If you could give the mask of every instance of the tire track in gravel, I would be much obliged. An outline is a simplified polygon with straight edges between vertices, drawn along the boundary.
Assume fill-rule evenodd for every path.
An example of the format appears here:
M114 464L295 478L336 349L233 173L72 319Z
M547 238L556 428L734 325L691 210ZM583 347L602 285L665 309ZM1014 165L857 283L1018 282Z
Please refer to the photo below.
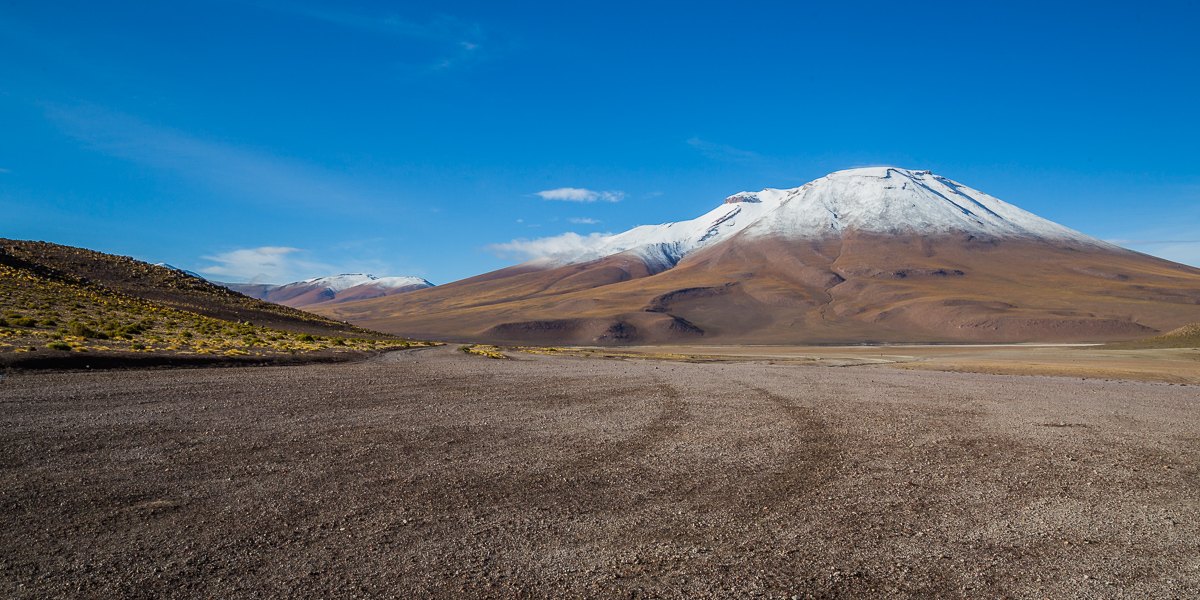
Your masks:
M402 349L389 350L364 361L366 364L393 363L405 361L414 359L418 354L426 351L445 347L443 346L415 346Z
M812 408L799 406L789 399L759 387L747 386L769 400L776 410L786 415L793 425L793 432L800 437L792 449L781 458L782 467L757 475L758 485L748 489L743 496L743 505L750 507L745 516L755 519L764 514L771 514L775 507L785 502L803 501L814 497L833 476L840 453L833 437L826 425L815 413Z
M652 452L654 447L670 439L677 433L688 416L687 408L677 389L667 383L624 389L624 397L653 396L661 398L656 415L631 435L620 439L600 441L592 437L574 441L562 449L570 457L535 472L520 472L514 475L490 474L480 477L477 472L460 471L457 489L425 489L418 492L426 504L448 508L524 506L544 510L569 512L574 514L618 510L628 505L631 490L653 483L653 474L646 466L637 464L637 460Z

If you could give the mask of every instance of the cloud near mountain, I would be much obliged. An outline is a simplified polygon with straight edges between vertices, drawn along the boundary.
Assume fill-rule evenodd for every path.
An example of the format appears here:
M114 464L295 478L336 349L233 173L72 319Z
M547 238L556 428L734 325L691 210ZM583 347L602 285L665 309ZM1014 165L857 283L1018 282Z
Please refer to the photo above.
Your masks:
M324 266L298 260L289 255L303 251L299 248L266 246L257 248L240 249L208 256L202 258L219 264L198 269L201 273L221 278L243 281L260 282L287 281L294 272L307 268L319 267L323 270L330 270Z
M599 246L610 233L593 233L585 236L572 232L567 232L560 235L533 239L516 239L507 243L493 244L485 247L486 250L500 257L530 260L547 257L574 254L588 251Z

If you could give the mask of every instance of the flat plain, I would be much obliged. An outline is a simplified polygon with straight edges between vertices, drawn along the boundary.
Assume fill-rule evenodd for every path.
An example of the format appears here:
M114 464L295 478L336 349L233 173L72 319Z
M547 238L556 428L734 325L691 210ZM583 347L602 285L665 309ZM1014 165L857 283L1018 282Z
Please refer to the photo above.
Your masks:
M1193 598L1200 595L1200 386L1167 381L1014 375L910 369L894 361L820 359L760 353L735 359L643 356L569 356L515 352L498 361L442 346L395 351L358 363L230 368L8 373L0 382L0 595L15 598L511 598L1004 598ZM911 356L916 351L888 348L880 353Z
M1092 344L1035 344L941 345L921 344L914 345L802 346L654 346L578 349L612 356L633 357L659 357L677 360L706 361L760 361L834 367L861 366L867 365L898 369L1050 376L1102 379L1119 379L1200 385L1200 348L1188 347L1125 348Z

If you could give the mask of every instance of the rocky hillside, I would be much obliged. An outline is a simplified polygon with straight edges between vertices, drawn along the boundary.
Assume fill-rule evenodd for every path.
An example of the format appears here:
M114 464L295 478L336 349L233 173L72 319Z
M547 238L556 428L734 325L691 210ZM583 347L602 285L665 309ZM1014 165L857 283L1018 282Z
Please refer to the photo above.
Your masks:
M0 264L28 271L41 277L70 285L114 292L160 305L220 320L230 321L317 335L370 335L376 332L288 307L255 299L175 269L154 265L127 257L45 242L0 239Z

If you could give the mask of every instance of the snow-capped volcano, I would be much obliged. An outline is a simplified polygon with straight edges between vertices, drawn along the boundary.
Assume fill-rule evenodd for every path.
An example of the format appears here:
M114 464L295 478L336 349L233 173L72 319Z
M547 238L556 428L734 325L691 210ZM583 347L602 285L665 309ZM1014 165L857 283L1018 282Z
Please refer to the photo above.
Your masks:
M619 234L584 239L578 248L537 259L534 264L548 267L575 264L622 253L641 258L656 272L671 268L689 253L731 238L745 230L747 236L778 236L789 239L822 239L852 231L867 233L965 234L993 238L1016 237L1060 240L1109 246L1104 242L1045 219L982 192L927 171L915 171L891 167L870 167L838 171L794 189L772 189L734 194L710 212L693 220L637 227Z
M306 308L320 304L333 303L380 297L432 287L431 283L420 277L378 277L368 274L356 273L314 278L282 285L252 284L222 284L231 289L256 298L290 306L297 308Z
M586 344L672 343L799 344L805 343L1099 341L1136 339L1200 320L1200 270L1120 248L1041 218L977 190L925 171L875 167L836 172L794 189L737 193L700 218L632 229L620 234L587 238L576 249L449 284L392 297L339 304L316 312L384 331L422 337L507 343Z

